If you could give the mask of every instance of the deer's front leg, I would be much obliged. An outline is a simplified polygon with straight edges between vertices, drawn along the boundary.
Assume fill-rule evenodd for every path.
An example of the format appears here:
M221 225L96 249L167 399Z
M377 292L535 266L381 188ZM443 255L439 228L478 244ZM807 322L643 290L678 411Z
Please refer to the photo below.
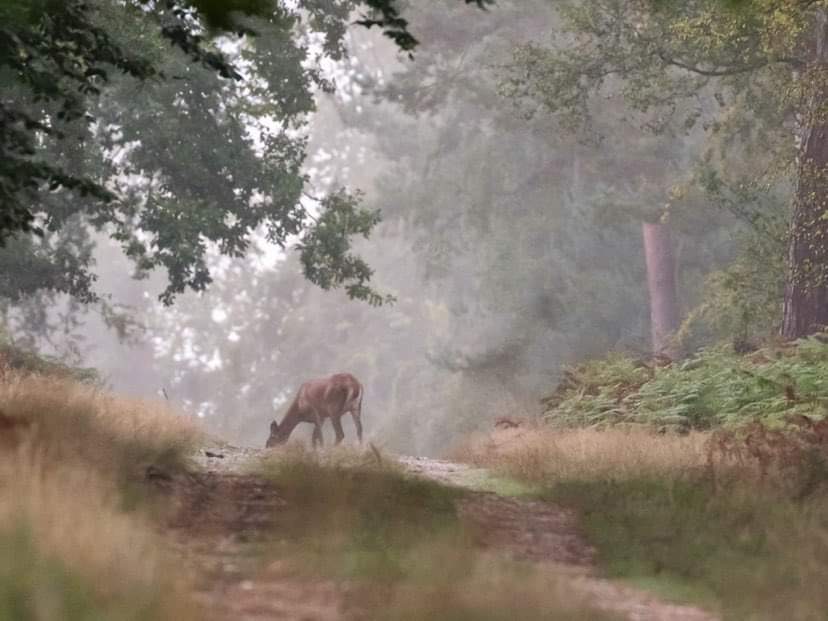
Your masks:
M314 430L312 436L312 444L313 448L316 448L318 443L320 447L323 446L323 438L321 429L321 425L315 424Z
M332 417L331 420L335 432L336 438L335 444L338 445L343 441L344 437L344 433L341 422L341 418L337 417Z
M323 418L318 410L314 408L313 411L312 418L315 426L312 438L312 442L314 447L316 447L317 441L320 447L322 447L324 443L323 441L322 428Z

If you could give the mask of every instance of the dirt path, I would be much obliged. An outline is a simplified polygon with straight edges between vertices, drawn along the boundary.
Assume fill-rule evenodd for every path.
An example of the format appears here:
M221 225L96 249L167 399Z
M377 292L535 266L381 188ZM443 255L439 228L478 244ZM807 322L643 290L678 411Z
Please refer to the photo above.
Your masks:
M168 526L173 534L173 544L189 574L195 577L196 600L203 606L205 619L220 621L268 621L272 620L321 621L340 619L342 588L332 581L319 579L314 581L296 579L282 563L262 557L262 550L273 541L273 518L284 503L271 483L265 478L245 473L263 453L259 450L212 446L194 456L200 470L184 479L168 481L167 485L175 506Z
M177 551L196 580L196 591L208 618L220 620L261 621L280 619L325 621L343 618L347 586L323 579L312 581L294 579L281 563L266 560L259 555L264 538L272 536L272 518L284 503L268 480L247 473L265 451L216 445L201 451L195 458L200 469L183 480L165 481L176 507L170 524ZM459 506L459 512L481 546L507 554L516 559L533 562L558 577L565 575L577 592L586 596L592 606L621 614L632 621L713 621L716 617L692 607L667 604L641 592L596 577L593 572L594 551L580 536L573 512L541 501L499 495L479 489L487 476L485 471L440 460L404 457L398 461L413 474L471 490Z
M499 495L491 492L477 491L486 480L488 474L483 470L461 464L424 458L403 457L399 460L410 472L450 485L456 485L473 491L461 502L460 515L471 527L481 545L503 551L516 559L538 563L547 567L548 571L571 576L572 587L585 595L588 603L597 608L621 614L632 621L715 621L718 617L697 608L666 603L646 593L599 578L594 575L594 550L582 537L577 526L576 515L570 510L545 502Z

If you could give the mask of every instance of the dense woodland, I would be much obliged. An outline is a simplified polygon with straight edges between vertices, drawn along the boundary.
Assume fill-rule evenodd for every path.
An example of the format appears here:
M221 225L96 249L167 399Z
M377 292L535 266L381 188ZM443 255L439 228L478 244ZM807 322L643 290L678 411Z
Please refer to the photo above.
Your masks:
M95 369L117 390L166 398L205 418L210 428L231 440L258 444L275 410L305 378L347 369L364 380L370 433L377 442L402 451L432 451L506 413L536 416L568 366L615 351L646 360L654 354L677 360L719 343L744 353L776 337L793 340L820 332L828 317L824 212L826 9L819 1L575 1L395 3L380 0L273 3L47 1L2 3L2 168L2 301L8 342Z
M0 618L21 621L353 620L598 621L603 619L813 621L828 611L828 155L828 0L0 0ZM358 442L346 417L345 446L329 447L340 415L361 409L366 442ZM302 383L343 371L353 377Z

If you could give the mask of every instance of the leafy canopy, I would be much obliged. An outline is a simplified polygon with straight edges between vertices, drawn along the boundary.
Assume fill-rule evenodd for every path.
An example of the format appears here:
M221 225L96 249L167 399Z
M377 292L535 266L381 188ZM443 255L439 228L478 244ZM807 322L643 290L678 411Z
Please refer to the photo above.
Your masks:
M231 257L244 254L254 230L264 227L270 241L283 246L291 236L308 236L300 245L308 278L324 287L344 285L351 296L375 303L385 300L366 285L371 271L348 252L351 234L367 235L378 217L353 205L353 218L321 215L319 232L300 198L307 179L301 171L306 146L301 131L307 124L315 89L332 87L322 78L304 34L310 31L323 35L323 55L337 60L345 54L344 37L351 14L359 12L358 25L379 28L409 54L418 44L392 0L302 0L295 5L275 0L129 0L120 4L97 0L0 0L0 245L29 233L47 240L37 248L46 258L44 288L64 290L84 299L94 299L89 256L68 262L68 276L50 250L63 225L76 218L114 237L135 262L139 273L164 266L171 282L161 297L166 304L187 288L203 290L211 279L206 259L210 246ZM241 44L241 55L228 54L216 40L230 34ZM258 146L248 130L255 124L278 128L264 133ZM209 196L205 189L215 189L223 181L225 191ZM322 208L341 204L333 199L322 202ZM489 0L464 0L483 7Z

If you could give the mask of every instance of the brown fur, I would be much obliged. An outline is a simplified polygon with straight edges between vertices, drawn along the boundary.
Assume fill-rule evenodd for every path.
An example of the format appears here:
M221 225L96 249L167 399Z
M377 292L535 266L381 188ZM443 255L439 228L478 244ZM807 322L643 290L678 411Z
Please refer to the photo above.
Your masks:
M363 392L363 385L350 373L343 373L324 378L309 380L302 384L281 423L271 422L270 434L265 447L272 447L286 442L297 425L303 422L315 425L312 441L314 446L323 444L321 428L326 417L331 420L336 436L336 445L345 438L341 423L341 417L348 412L352 415L360 444L362 439L361 411Z

